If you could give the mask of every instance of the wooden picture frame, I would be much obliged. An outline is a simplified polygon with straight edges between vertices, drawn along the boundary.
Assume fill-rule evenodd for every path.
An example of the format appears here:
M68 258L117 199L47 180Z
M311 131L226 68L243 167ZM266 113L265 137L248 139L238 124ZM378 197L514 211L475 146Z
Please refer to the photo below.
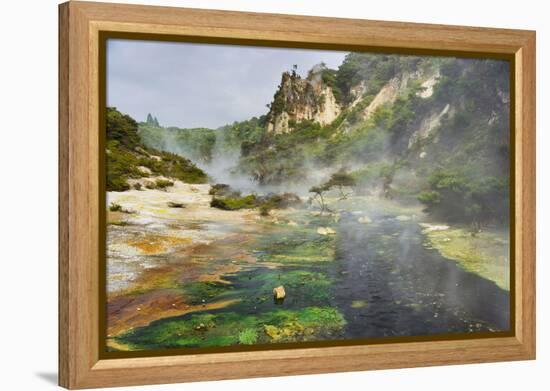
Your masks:
M282 15L70 1L59 6L59 343L59 384L69 389L303 374L533 359L535 355L535 32L531 31ZM117 33L155 34L166 39L179 38L199 42L237 42L275 46L330 48L353 48L372 51L424 54L438 53L479 54L509 58L512 63L513 136L514 158L512 248L513 259L513 331L509 337L441 340L319 347L152 357L103 359L100 354L100 310L99 255L103 248L100 239L100 128L100 36L105 31Z

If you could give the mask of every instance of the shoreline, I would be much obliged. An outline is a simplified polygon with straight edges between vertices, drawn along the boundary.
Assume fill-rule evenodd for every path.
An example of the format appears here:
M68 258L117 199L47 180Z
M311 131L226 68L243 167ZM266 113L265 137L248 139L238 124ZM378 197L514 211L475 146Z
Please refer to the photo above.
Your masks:
M509 292L510 288L510 275L509 244L507 234L495 229L487 228L473 236L467 228L440 223L421 223L422 233L426 237L425 248L432 248L436 250L445 258L455 262L463 269L493 282L502 289Z

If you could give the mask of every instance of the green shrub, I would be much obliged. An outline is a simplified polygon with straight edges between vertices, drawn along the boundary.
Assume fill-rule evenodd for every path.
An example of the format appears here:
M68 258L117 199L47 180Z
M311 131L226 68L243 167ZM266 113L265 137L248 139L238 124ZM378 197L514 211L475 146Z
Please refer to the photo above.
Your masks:
M440 194L436 191L422 191L418 196L418 200L424 204L428 206L432 206L440 202Z
M125 213L129 214L136 213L135 211L127 209L125 209L119 204L112 202L109 206L109 210L112 212L118 212Z
M112 212L122 212L123 210L122 206L119 204L112 202L109 206L109 210Z
M166 191L167 188L173 186L174 186L174 182L169 180L163 179L157 179L155 182L155 187L158 189Z
M227 210L252 209L258 206L257 197L254 195L249 195L242 197L232 197L222 198L214 197L211 202L209 206L220 209Z
M298 205L302 203L300 197L293 193L287 192L286 193L276 194L271 194L258 198L259 207L259 211L261 216L268 216L272 209L284 209L289 207Z
M265 204L261 204L259 208L260 214L260 215L265 217L269 215L272 208L270 204L264 203Z
M209 195L224 196L231 195L229 194L234 193L229 185L225 184L216 184L212 185L209 191Z
M130 189L130 185L127 182L127 180L121 177L114 177L110 175L107 175L107 179L106 183L107 191L126 191Z

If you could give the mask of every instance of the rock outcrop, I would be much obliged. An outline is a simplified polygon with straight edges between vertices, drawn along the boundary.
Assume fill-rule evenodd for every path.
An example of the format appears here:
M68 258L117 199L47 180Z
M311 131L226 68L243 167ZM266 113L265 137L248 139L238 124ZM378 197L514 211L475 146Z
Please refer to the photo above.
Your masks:
M440 112L436 112L423 118L418 129L412 133L409 139L408 144L408 148L410 148L418 142L427 138L432 135L435 130L440 126L442 118L446 115L452 115L452 110L450 110L450 105L446 104Z
M268 114L268 121L267 130L277 134L291 132L295 124L305 120L317 122L321 125L327 125L334 121L340 113L342 109L338 103L331 87L327 85L323 82L323 73L327 69L322 65L316 65L309 73L307 78L302 78L295 70L283 73L281 83L270 106L270 110Z

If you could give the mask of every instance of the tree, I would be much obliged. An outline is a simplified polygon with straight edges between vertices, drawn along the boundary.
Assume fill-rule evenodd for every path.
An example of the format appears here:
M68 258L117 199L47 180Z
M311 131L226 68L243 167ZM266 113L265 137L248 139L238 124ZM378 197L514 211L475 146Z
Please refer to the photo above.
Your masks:
M326 182L325 184L318 186L314 186L309 189L309 192L314 193L312 200L317 200L320 206L321 210L321 214L325 211L329 211L328 207L326 205L323 195L323 193L329 190L330 190L330 186L328 186Z
M309 189L309 193L314 193L312 200L317 200L320 206L321 210L321 214L325 211L330 211L326 204L323 194L328 191L335 187L338 188L340 195L340 200L346 199L351 193L344 193L344 188L349 187L356 187L356 180L349 174L343 169L342 169L337 172L332 174L329 180L322 184L318 186L314 186Z
M157 118L152 116L151 113L148 113L147 117L146 122L147 125L152 126L160 127L159 123Z
M355 178L342 169L342 170L332 174L330 179L326 184L329 189L333 187L337 187L339 191L340 195L340 200L346 199L352 193L345 193L344 190L345 187L351 188L356 186L356 182Z

